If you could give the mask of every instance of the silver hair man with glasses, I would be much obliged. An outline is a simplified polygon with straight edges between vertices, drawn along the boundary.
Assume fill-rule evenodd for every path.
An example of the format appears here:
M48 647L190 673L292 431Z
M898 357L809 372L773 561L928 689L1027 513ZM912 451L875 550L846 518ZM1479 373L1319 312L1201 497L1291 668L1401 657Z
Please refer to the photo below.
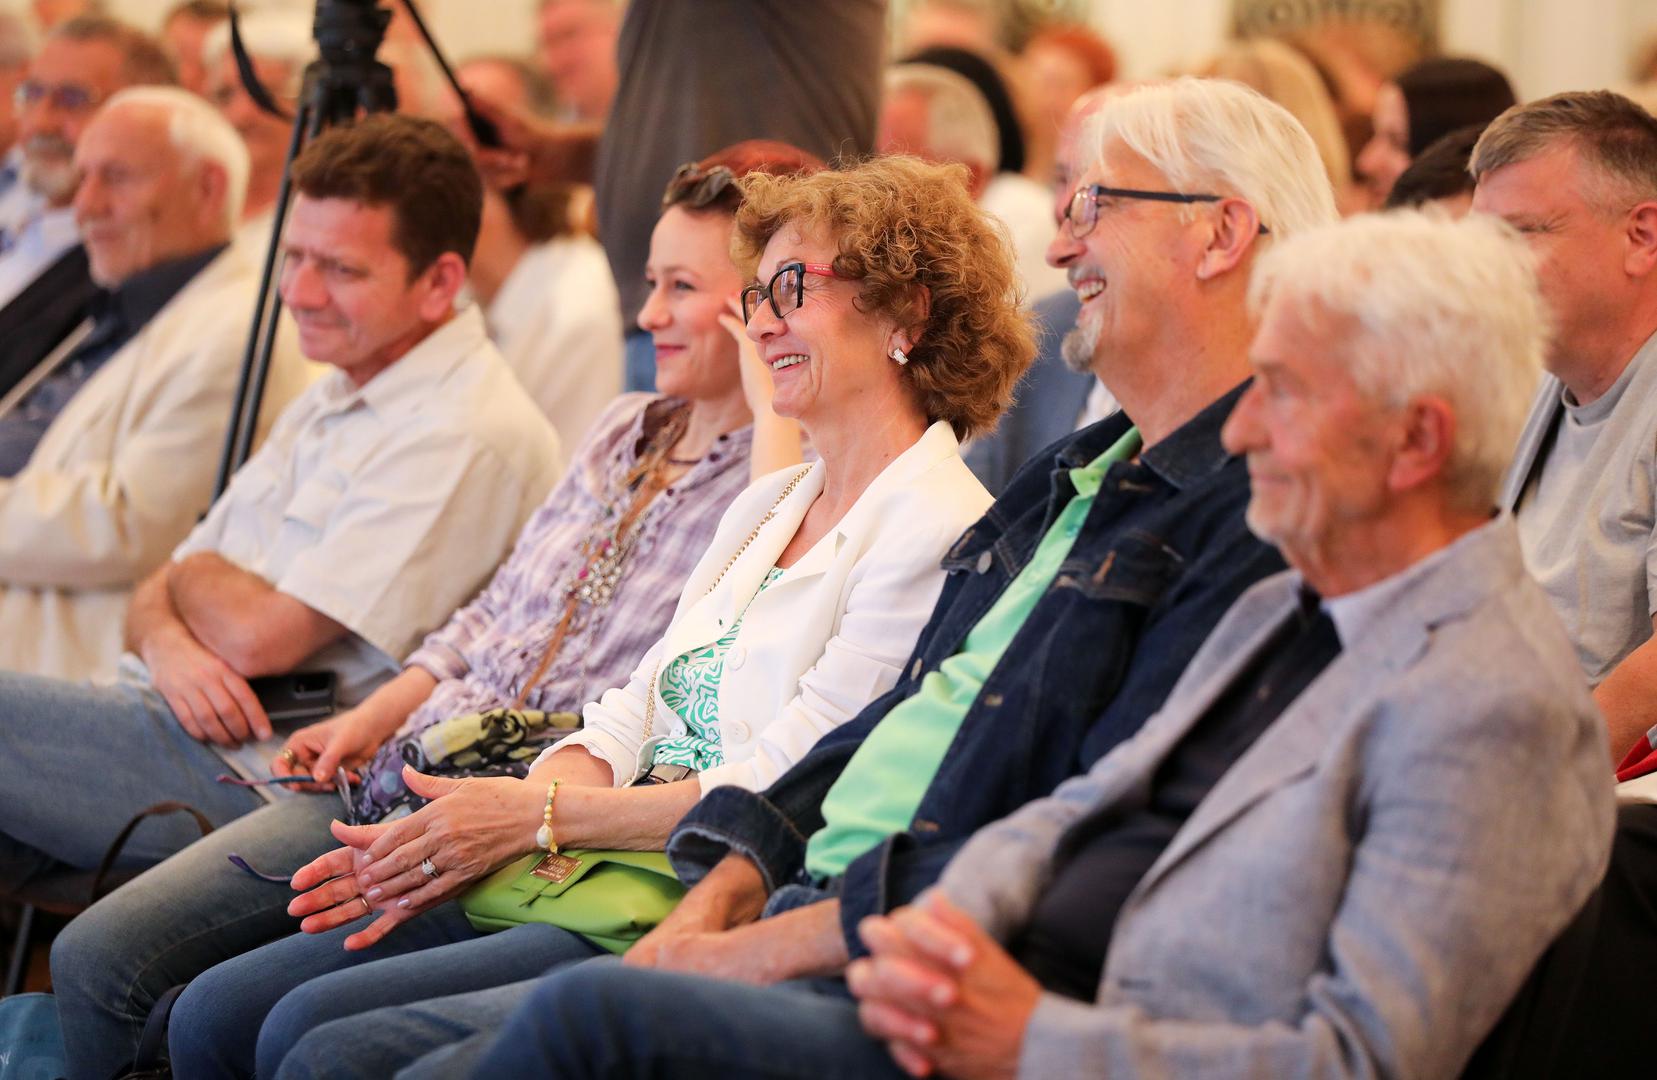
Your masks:
M1528 564L1555 604L1608 725L1613 762L1636 749L1644 756L1647 732L1657 724L1657 399L1657 119L1621 95L1600 91L1562 94L1508 110L1489 125L1474 149L1471 168L1477 180L1473 210L1502 217L1522 233L1538 258L1541 287L1557 323L1547 360L1548 377L1542 382L1502 493L1501 505L1515 513Z
M1457 1076L1543 950L1588 897L1608 856L1612 814L1601 723L1549 601L1525 572L1512 520L1492 513L1506 448L1518 430L1543 349L1546 316L1523 248L1496 222L1451 223L1412 212L1353 220L1293 237L1261 258L1251 292L1262 317L1250 351L1256 377L1225 425L1225 445L1249 459L1251 526L1278 546L1294 569L1256 585L1228 612L1158 713L1088 772L973 836L919 901L859 925L870 954L847 971L852 999L803 983L770 988L608 964L581 964L546 976L499 1031L399 1074L411 1078L444 1075L641 1075L666 1068L812 1077Z

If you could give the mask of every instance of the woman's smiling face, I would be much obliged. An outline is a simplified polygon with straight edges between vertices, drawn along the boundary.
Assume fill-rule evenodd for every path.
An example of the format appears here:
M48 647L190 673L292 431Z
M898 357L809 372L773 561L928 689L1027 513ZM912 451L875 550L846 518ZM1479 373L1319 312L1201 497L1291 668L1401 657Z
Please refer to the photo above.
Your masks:
M775 389L772 407L778 415L795 418L807 426L832 416L847 419L857 416L857 408L886 398L901 381L901 367L889 358L896 326L890 317L858 310L859 283L815 274L805 274L800 306L779 320L769 302L761 302L746 326L749 338L756 342L762 359L772 371ZM779 268L792 263L832 266L838 249L826 228L786 224L769 239L756 272L760 283L769 283Z
M719 321L720 315L729 313L729 301L741 289L742 279L729 253L734 218L721 211L689 211L677 206L665 211L653 231L646 271L649 293L637 319L640 328L652 334L656 352L656 379L659 392L692 400L723 397L741 384L735 342Z

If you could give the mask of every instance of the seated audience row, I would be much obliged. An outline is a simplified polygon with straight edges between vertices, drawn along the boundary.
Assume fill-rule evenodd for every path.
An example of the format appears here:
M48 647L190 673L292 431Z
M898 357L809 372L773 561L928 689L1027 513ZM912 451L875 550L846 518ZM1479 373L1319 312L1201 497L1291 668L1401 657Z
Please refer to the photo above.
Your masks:
M867 207L953 217L953 239L1002 267L970 295L1016 296L1009 262L958 184L900 160L807 177L738 177L747 328L773 371L777 411L804 419L822 462L772 476L738 499L688 583L674 623L620 689L587 706L587 727L521 779L402 777L420 807L400 820L335 829L344 844L295 875L307 936L271 943L200 976L174 1011L171 1048L181 1073L448 1075L489 1068L647 1071L662 1065L840 1072L1074 1070L1091 1060L1154 1061L1173 1071L1305 1071L1329 1060L1437 1074L1458 1070L1590 891L1607 855L1611 825L1604 730L1543 592L1524 574L1514 524L1489 512L1542 357L1545 319L1528 255L1501 225L1404 217L1334 225L1334 196L1312 141L1287 112L1232 84L1183 80L1103 100L1072 151L1075 185L1051 254L1081 298L1078 337L1125 412L1066 438L1028 467L950 549L921 609L907 614L879 681L834 678L834 640L805 668L781 668L782 728L796 708L851 707L807 739L772 749L721 690L763 644L738 641L746 610L785 600L792 551L809 563L831 532L783 528L790 484L845 468L849 416L861 441L914 438L963 388L939 348L955 338L992 351L998 338L965 323L949 279L970 265L923 248L885 255L922 278L891 277L874 254L908 236ZM655 848L663 842L690 893L620 966L580 962L601 948L546 923L485 935L445 901L538 844ZM162 940L191 851L90 911L59 943L66 976L125 969L135 924ZM345 724L295 741L285 768L325 782L335 761L362 764L375 739L340 740ZM860 999L739 986L844 972ZM666 783L600 800L600 790L667 767ZM665 761L660 750L697 731L710 744ZM931 437L872 457L896 469ZM939 523L928 566L966 519ZM655 716L672 718L665 744L641 741ZM904 516L905 533L949 514ZM675 634L697 620L712 644Z
M1388 205L1442 200L1477 213L1367 215L1336 225L1338 169L1291 113L1218 79L1084 94L1059 140L1045 271L1070 287L1031 311L1021 268L986 194L997 166L1015 176L1024 149L994 67L959 48L932 47L891 70L879 141L960 166L898 156L834 167L781 143L748 142L680 167L651 235L638 327L651 334L663 393L588 398L527 385L562 323L581 326L551 363L616 372L621 348L609 278L528 139L526 72L494 58L467 65L537 182L524 188L457 122L374 116L314 140L295 164L296 205L279 233L282 300L291 314L266 414L271 435L196 528L273 220L245 209L250 154L227 115L270 155L284 129L232 87L222 31L207 33L203 79L218 78L225 117L172 81L154 42L86 16L48 37L20 92L22 180L0 193L0 315L38 355L0 358L0 877L92 867L122 823L158 798L179 798L227 826L192 844L188 828L146 824L123 854L125 866L159 865L74 920L51 960L74 1076L104 1076L133 1064L139 1030L165 990L188 983L171 1017L172 1068L180 1075L578 1075L668 1070L922 1076L1164 1071L1457 1074L1543 990L1568 997L1550 942L1600 983L1627 932L1645 933L1640 814L1614 848L1610 760L1637 774L1657 741L1648 547L1657 531L1644 358L1657 334L1657 118L1612 93L1569 93L1490 116L1512 100L1472 61L1427 61L1384 88L1363 173L1380 176L1382 141L1409 146ZM615 857L655 875L655 914L604 926L481 913L486 896L563 885ZM1013 426L966 452L1002 471L987 493L962 462L962 440L984 437L1010 402L1042 334L1039 439ZM328 678L341 713L307 727L271 707L286 675ZM530 282L546 266L604 286L595 305L566 281ZM1468 81L1474 115L1454 114L1444 79ZM763 431L797 422L811 460ZM304 392L300 353L332 370ZM276 58L288 92L299 54Z
M786 148L758 147L714 159L670 190L667 209L655 232L656 267L645 317L663 353L662 394L621 396L574 455L571 469L535 512L489 584L420 644L401 671L340 715L293 731L272 766L276 776L313 775L327 785L342 766L358 776L351 820L373 821L426 801L406 785L402 769L408 760L449 777L466 774L448 764L461 755L430 743L454 717L494 716L482 751L493 772L522 775L531 763L515 750L504 709L529 709L568 724L606 689L622 684L668 623L680 594L730 503L749 482L750 417L736 370L733 344L718 322L726 297L742 282L727 253L730 216L739 195L729 176L815 167L809 158ZM330 850L329 822L342 811L331 798L283 796L278 788L271 799L149 873L142 888L123 890L73 923L54 949L54 982L76 1073L106 1075L133 1055L145 1014L163 991L213 965L289 932L287 890L246 873L225 859L234 852L251 866L290 871ZM129 1004L111 1013L97 1003L117 998ZM170 931L181 924L197 928L182 939ZM399 219L419 207L391 204Z
M297 201L285 235L282 288L307 355L335 369L301 395L187 540L137 588L126 621L127 657L114 684L79 684L22 674L0 675L0 746L6 759L0 799L0 854L6 881L18 882L61 865L93 867L124 821L170 792L222 822L265 804L262 791L215 778L258 780L279 743L252 681L296 669L330 672L341 704L355 704L398 669L395 660L477 590L557 476L557 438L486 340L477 310L453 311L480 214L481 182L465 150L434 123L388 117L364 120L342 139L318 139L296 169ZM185 844L185 831L159 821L135 835L127 860L152 864Z

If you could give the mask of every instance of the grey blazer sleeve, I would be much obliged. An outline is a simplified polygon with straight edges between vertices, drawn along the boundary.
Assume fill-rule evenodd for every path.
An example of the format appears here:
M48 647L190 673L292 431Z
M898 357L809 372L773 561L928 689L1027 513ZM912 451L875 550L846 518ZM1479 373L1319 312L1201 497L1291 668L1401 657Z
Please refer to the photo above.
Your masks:
M1421 715L1420 702L1383 702L1415 713L1382 719L1387 734L1355 755L1364 767L1304 782L1349 784L1349 818L1336 828L1353 836L1350 869L1331 923L1325 926L1238 926L1234 932L1277 938L1303 933L1324 935L1327 960L1304 984L1304 1009L1294 1023L1248 1021L1249 1001L1230 1001L1229 1019L1155 1018L1106 980L1099 1005L1045 995L1027 1028L1020 1068L1023 1076L1446 1077L1457 1075L1548 944L1573 916L1604 871L1612 811L1599 725L1567 702L1514 694L1480 706L1472 692L1463 721ZM989 910L1002 919L1022 895L1011 900L995 895Z

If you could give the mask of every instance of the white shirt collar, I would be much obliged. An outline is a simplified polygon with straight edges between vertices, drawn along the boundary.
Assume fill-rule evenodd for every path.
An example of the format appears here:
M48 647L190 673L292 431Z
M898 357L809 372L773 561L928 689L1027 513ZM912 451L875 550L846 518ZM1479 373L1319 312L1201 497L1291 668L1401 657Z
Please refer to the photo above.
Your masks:
M1322 599L1322 605L1331 617L1343 646L1349 647L1380 619L1395 599L1412 588L1415 582L1449 557L1451 552L1470 538L1481 535L1491 527L1486 523L1400 571L1363 589L1336 597Z
M376 411L395 409L402 399L414 396L423 398L431 394L448 372L488 341L481 313L476 304L470 304L422 340L412 349L359 388L354 385L343 371L336 369L324 376L329 382L326 394L334 409L343 410L359 402Z

